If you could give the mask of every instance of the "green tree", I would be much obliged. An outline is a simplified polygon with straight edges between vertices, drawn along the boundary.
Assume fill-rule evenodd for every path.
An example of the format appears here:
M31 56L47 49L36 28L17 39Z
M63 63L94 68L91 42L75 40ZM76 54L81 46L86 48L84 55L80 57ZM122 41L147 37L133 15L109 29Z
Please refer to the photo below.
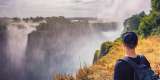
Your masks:
M137 31L140 24L141 18L142 18L146 15L145 14L144 12L139 13L141 14L133 15L133 16L129 18L124 21L124 32L133 31Z
M146 37L152 34L153 32L153 30L154 32L156 28L157 30L159 23L159 18L158 20L159 16L157 13L158 12L152 11L149 15L142 18L140 22L140 24L138 29L138 33L144 37ZM158 22L158 23L157 24L157 22Z
M102 43L100 52L100 56L104 56L108 53L110 49L113 45L113 42L109 41L105 41L107 42Z
M151 0L152 6L152 10L157 11L159 12L160 10L160 0Z
M151 3L152 7L152 10L151 10L149 15L145 15L145 13L143 12L139 14L133 16L125 20L124 25L124 32L131 31L137 32L137 33L143 37L146 37L152 35L160 35L160 28L159 30L160 24L160 0L151 0L152 4Z

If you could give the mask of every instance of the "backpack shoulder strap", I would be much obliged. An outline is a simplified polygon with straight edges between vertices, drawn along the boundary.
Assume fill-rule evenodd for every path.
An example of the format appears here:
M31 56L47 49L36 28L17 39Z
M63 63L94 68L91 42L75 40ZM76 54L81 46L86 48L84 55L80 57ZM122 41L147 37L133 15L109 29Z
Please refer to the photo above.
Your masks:
M140 62L141 64L145 62L146 58L144 55L139 55L140 59Z
M138 65L128 57L124 57L122 60L126 62L127 62L135 71Z

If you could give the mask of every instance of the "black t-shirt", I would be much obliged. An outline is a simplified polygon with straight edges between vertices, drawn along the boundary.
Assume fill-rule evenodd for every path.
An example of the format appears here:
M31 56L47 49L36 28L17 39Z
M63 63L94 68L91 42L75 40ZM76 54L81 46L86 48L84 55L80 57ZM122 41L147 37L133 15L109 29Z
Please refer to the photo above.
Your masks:
M115 66L114 73L114 80L134 80L134 72L135 74L134 70L127 62L119 60L119 62L118 60ZM129 57L131 60L138 64L140 64L141 59L140 56L138 56L135 58ZM146 59L142 62L149 67L150 67L150 64L146 58L144 58Z

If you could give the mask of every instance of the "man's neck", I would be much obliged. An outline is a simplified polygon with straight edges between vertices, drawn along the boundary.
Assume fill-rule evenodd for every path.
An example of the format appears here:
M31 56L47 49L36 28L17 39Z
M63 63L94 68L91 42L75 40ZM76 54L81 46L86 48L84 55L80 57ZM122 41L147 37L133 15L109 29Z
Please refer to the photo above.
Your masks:
M136 49L127 49L126 52L126 56L135 58L136 57L137 57L135 50Z

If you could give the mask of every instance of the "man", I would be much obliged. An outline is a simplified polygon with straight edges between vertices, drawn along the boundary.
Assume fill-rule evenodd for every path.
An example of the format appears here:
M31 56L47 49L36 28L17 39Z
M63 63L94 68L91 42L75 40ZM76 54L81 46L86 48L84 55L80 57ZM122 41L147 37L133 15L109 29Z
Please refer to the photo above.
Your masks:
M131 32L127 32L123 34L122 37L122 41L124 46L125 52L125 59L126 57L128 58L137 64L141 64L142 60L141 62L141 56L137 55L135 49L138 43L138 38L136 34L137 33ZM136 80L138 79L134 79L136 74L135 71L131 65L125 61L121 60L118 60L115 66L114 75L114 80ZM143 63L143 64L148 65L146 66L150 68L150 64L146 58L144 56Z

